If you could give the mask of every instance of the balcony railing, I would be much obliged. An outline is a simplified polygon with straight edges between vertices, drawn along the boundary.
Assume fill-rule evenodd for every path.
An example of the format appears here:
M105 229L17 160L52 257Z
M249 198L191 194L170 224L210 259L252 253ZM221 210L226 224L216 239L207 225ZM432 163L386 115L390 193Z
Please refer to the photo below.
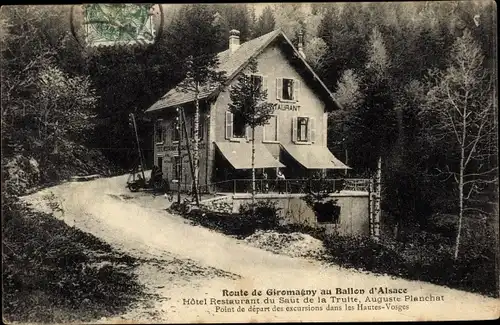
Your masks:
M311 192L316 192L333 193L343 191L359 191L368 192L370 181L369 179L297 179L275 180L255 179L255 187L256 193L274 193L301 194ZM251 193L252 187L252 179L232 179L199 186L200 193L213 193L217 192L228 193Z

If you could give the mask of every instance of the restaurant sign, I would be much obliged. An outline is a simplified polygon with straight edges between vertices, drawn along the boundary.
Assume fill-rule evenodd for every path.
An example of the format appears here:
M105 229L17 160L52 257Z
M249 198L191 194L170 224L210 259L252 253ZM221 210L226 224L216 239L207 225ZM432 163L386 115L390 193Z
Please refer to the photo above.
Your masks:
M300 105L291 104L279 103L274 103L274 108L278 110L291 111L299 111L300 109Z

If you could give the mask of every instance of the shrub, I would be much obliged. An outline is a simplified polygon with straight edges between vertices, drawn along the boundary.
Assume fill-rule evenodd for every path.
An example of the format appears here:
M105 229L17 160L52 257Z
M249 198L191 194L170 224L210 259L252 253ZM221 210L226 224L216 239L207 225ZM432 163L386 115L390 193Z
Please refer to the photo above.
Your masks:
M276 202L272 201L258 201L253 205L252 203L246 204L240 206L240 213L249 223L255 230L259 229L264 230L276 229L279 225L280 219L278 214L280 210L277 206Z
M309 192L303 199L306 203L314 212L318 222L322 223L327 222L338 223L340 215L340 206L337 204L338 200L329 197L329 192L318 192L320 193Z
M241 205L239 213L232 213L210 210L206 208L194 209L190 211L178 210L183 216L197 224L223 233L227 235L235 236L238 238L244 238L252 234L258 229L266 230L278 228L279 222L279 218L278 213L279 209L274 202L260 201L255 205L255 213L252 212L252 204Z

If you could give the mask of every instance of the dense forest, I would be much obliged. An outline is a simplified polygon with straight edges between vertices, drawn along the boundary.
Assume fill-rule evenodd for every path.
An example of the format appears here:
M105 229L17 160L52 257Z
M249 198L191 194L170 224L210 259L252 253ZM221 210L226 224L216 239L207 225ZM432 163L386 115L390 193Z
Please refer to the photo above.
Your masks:
M258 11L250 4L164 5L161 36L152 46L82 47L71 34L70 6L4 6L1 11L2 87L2 161L3 189L18 194L30 187L63 179L75 174L95 173L110 174L130 169L136 158L133 133L128 123L128 114L133 111L138 116L141 141L147 157L151 147L152 131L151 122L144 118L143 112L183 78L186 72L186 57L201 52L217 52L226 49L229 30L238 29L243 42L279 28L295 43L303 31L307 60L334 93L344 108L329 115L329 149L353 168L352 176L373 176L380 160L382 168L383 204L384 215L396 237L403 230L416 226L425 228L436 215L453 215L448 226L455 235L457 227L464 227L465 234L479 231L468 228L466 220L485 223L481 231L489 232L495 222L498 195L496 57L496 4L492 1L296 4L271 4ZM491 242L496 235L489 233L481 237L465 236L464 240ZM197 29L196 19L207 19L214 28L206 30ZM221 42L201 42L204 38Z

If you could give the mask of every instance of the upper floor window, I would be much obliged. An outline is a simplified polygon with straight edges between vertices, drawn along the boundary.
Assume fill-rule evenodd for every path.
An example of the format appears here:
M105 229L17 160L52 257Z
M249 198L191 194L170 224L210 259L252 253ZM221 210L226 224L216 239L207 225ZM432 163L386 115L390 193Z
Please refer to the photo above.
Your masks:
M281 100L292 101L298 101L299 97L300 88L300 84L299 80L290 78L277 78L276 85L277 99Z
M241 115L239 114L233 114L233 133L232 137L235 138L242 138L246 136L246 126Z
M264 141L267 141L274 142L278 141L278 116L276 115L272 115L268 121L266 125L264 125Z
M227 110L226 115L226 121L225 128L226 126L225 135L226 139L238 138L242 138L246 137L247 133L247 128L241 116L237 114L233 114Z
M162 143L164 140L164 133L163 120L161 119L157 119L155 123L155 143Z

